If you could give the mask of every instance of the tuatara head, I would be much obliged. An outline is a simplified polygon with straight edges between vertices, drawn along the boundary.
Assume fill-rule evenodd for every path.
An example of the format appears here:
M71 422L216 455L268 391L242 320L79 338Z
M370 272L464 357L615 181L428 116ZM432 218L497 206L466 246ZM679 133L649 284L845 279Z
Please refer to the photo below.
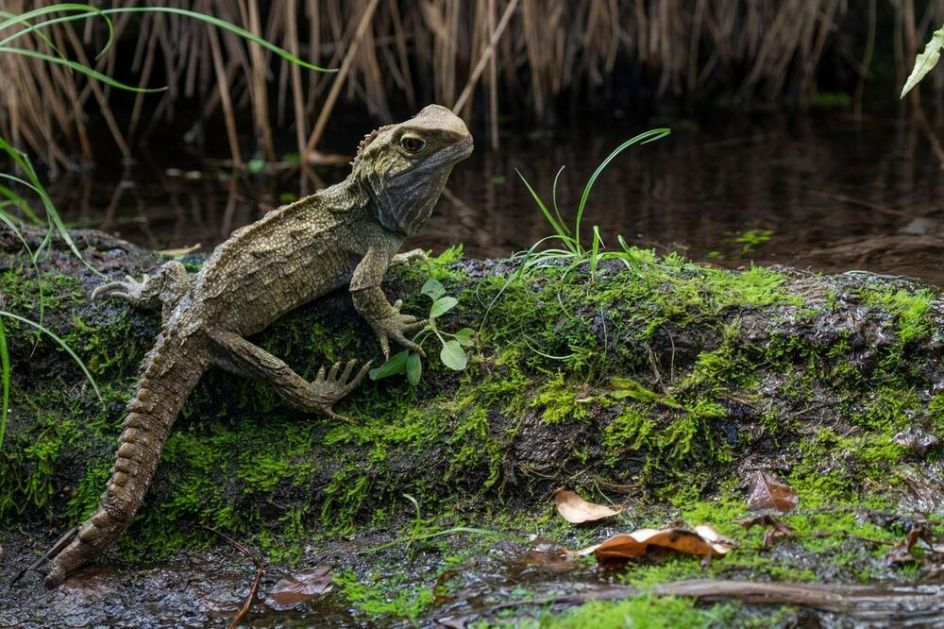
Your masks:
M447 108L437 105L429 105L412 118L402 123L382 127L365 136L359 147L353 166L353 176L373 200L378 219L386 229L408 236L417 232L431 213L454 165L469 156L473 149L473 140L464 122Z

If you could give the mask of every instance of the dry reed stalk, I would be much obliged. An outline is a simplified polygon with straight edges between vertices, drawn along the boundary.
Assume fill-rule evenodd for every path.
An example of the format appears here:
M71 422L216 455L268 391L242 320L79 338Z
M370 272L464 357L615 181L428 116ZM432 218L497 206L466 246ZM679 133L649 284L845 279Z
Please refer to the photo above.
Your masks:
M215 27L207 25L206 28L217 81L218 92L223 111L231 157L236 167L241 167L243 163L239 146L235 117L230 97L229 83L226 71L223 66L222 55Z
M370 24L380 0L370 0L354 33L350 46L339 71L333 79L332 86L312 133L307 142L304 153L301 157L306 156L316 148L323 134L341 89L350 70L361 41Z
M489 60L488 94L489 98L489 129L490 145L493 151L497 151L499 147L498 116L498 93L497 60L498 55L493 53ZM495 0L488 0L487 11L487 27L490 38L495 33L496 27L496 13Z
M512 15L517 7L519 0L511 0L490 39L487 46L473 71L470 76L463 91L457 99L452 108L453 112L458 113L464 108L472 92L487 64L492 58L496 47L509 22Z

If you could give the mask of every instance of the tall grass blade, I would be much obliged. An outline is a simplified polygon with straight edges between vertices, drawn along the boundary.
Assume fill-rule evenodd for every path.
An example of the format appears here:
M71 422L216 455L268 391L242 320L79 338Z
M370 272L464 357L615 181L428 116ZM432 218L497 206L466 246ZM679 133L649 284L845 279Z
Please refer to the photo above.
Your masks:
M2 449L8 416L10 395L11 369L5 329L1 319L0 321L0 381L2 381L2 400L0 400L0 449Z
M0 41L1 47L21 37L34 32L54 51L61 57L65 55L39 30L56 24L87 19L93 16L100 17L105 23L108 32L106 42L95 58L99 59L109 50L114 41L115 32L112 20L98 9L89 5L73 4L60 4L18 15L7 12L0 12L0 16L10 18L0 25L0 32L12 25L20 23L28 26ZM46 20L33 24L29 21L38 13L42 15L63 11L83 11L77 15L69 15Z
M123 83L80 63L67 59L28 49L4 46L0 46L0 53L6 53L24 56L64 66L89 77L100 81L110 86L120 89L133 92L152 93L165 91L167 87L155 88L142 88Z
M192 18L212 25L235 34L241 38L256 44L274 53L281 58L313 71L324 72L335 72L339 70L326 68L308 62L254 34L247 30L214 16L194 11L172 7L152 6L145 7L120 7L101 10L104 15L110 15L122 13L168 13Z
M575 223L574 237L579 247L580 239L580 228L583 216L590 193L595 182L612 160L629 147L638 144L645 144L668 136L672 131L667 128L657 128L642 133L622 143L607 156L598 166L585 185L578 207Z
M560 238L568 249L572 249L572 239L569 231L562 222L558 222L541 198L519 170L515 168L515 171L524 184L542 213L553 229L556 237Z
M30 326L38 330L56 342L73 360L81 370L91 385L99 401L103 401L99 388L94 378L84 363L65 341L46 327L36 322L5 310L0 310L0 317L4 317L15 320Z
M28 179L28 181L16 176L5 173L0 173L0 178L14 181L34 191L40 199L50 228L57 232L77 258L90 270L100 276L105 276L88 263L82 255L69 233L52 200L39 178L28 158L21 152L0 137L0 149L7 153ZM43 248L52 234L47 234L47 237L37 250L37 255Z
M554 178L552 188L552 203L556 217L560 225L567 229L567 234L571 236L569 228L567 228L566 223L562 217L560 212L557 200L557 192L559 179L566 166L561 166Z

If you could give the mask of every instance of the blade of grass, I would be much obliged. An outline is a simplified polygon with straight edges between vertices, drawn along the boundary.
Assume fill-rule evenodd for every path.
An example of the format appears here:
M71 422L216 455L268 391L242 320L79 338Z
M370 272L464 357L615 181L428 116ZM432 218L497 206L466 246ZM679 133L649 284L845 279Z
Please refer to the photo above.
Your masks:
M33 190L39 197L44 209L49 226L55 229L76 257L90 270L100 276L104 275L89 264L81 254L61 218L51 198L46 191L27 156L13 147L0 136L0 149L7 153L18 167L19 167L30 181L5 173L0 173L0 178L15 181ZM46 241L37 249L37 253L41 251Z
M524 184L542 213L555 232L555 236L561 239L567 248L576 254L579 249L572 249L573 240L570 236L569 230L556 219L538 194L519 170L515 169L516 173Z
M95 379L89 371L84 363L65 341L46 327L36 322L5 310L0 310L0 317L6 317L20 322L30 326L38 330L56 342L73 360L79 367L91 385L100 402L104 402Z
M554 178L552 188L552 203L556 217L560 225L567 229L568 235L569 237L571 235L570 231L560 213L557 198L557 192L559 179L565 168L565 166L561 166Z
M69 15L42 21L34 24L22 19L27 13L19 16L6 12L0 12L1 16L13 18L16 22L28 25L26 28L11 35L0 41L0 47L28 34L34 32L55 52L61 57L65 57L52 42L41 33L40 29L57 24L79 20L85 20L92 16L99 17L104 21L108 32L106 42L95 58L99 59L109 50L114 41L115 32L112 20L98 9L84 5L57 5L49 8L56 10L80 10L74 7L85 7L90 10L81 9L85 12L75 15ZM52 11L44 11L45 15ZM0 32L4 28L0 26Z
M116 88L133 92L144 92L151 93L164 91L168 88L141 88L123 83L80 63L67 59L50 55L40 52L22 48L0 46L0 53L6 53L28 57L67 67L79 73Z
M2 381L2 401L0 401L0 449L2 449L5 433L8 415L10 395L11 369L8 348L6 341L5 327L0 319L0 381Z
M241 38L256 44L276 54L281 58L311 70L321 72L337 72L337 69L331 69L312 64L302 59L256 35L238 26L214 16L190 10L172 7L152 6L145 7L119 7L101 10L102 14L109 15L124 13L166 13L183 16L199 20L235 34Z
M585 185L578 207L575 223L574 238L579 245L580 226L589 196L592 188L597 179L610 162L626 149L636 144L645 144L662 138L670 134L671 130L667 128L657 128L642 133L622 143L607 156L597 167Z

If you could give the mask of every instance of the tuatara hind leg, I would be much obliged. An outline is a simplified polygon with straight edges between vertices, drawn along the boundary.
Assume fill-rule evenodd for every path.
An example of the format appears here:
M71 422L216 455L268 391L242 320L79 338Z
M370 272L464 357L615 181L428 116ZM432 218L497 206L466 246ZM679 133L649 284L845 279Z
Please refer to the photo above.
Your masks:
M127 275L125 280L112 282L97 287L92 294L92 300L102 297L115 297L123 299L136 306L144 308L162 308L162 321L165 322L180 300L190 287L190 280L185 268L179 261L168 261L153 275L145 275L140 282Z
M371 362L366 363L355 373L356 360L351 360L342 368L342 363L337 362L327 372L323 366L313 381L309 382L296 373L283 361L235 333L229 332L215 332L211 336L216 345L214 363L226 370L243 376L266 381L275 387L280 396L293 406L305 411L321 413L335 419L347 420L333 411L333 405L347 395L363 381L369 369Z

